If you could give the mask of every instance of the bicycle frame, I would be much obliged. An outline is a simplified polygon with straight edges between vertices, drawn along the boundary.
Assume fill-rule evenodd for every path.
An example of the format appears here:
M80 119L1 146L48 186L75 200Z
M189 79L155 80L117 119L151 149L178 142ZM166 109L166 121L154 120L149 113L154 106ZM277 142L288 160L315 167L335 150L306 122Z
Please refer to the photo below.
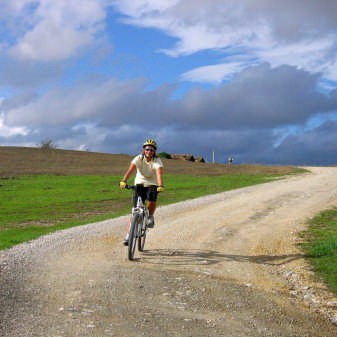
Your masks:
M143 252L144 248L147 231L147 225L149 214L149 212L147 208L144 204L141 197L138 195L136 205L132 207L131 216L131 221L130 226L128 248L128 256L129 260L134 260L134 255L136 243L138 240L138 250ZM128 186L127 184L126 189L133 189L136 194L136 186Z
M149 212L147 208L144 204L140 196L138 196L137 201L137 203L135 207L132 207L132 215L136 214L140 214L138 215L142 216L142 220L141 233L138 234L143 235L143 232L147 230L147 223L149 216Z
M146 211L146 208L140 196L138 196L136 206L132 207L132 215L136 213L143 215L145 215Z
M147 208L144 204L141 197L139 196L138 195L136 206L133 206L132 209L132 215L137 214L141 215L142 216L147 220L149 216L149 212ZM129 189L133 189L135 194L135 192L136 188L133 186L128 186Z

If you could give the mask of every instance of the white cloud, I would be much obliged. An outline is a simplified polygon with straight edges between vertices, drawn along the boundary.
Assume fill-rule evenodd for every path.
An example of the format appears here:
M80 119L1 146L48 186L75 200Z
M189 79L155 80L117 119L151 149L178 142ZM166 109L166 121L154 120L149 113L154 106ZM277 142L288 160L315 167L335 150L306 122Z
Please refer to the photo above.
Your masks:
M90 44L92 38L90 34L81 32L78 32L71 27L63 27L61 31L58 26L53 26L49 23L45 24L41 24L32 31L26 34L22 40L17 45L11 49L11 54L21 59L27 59L45 61L55 61L65 59L71 56L80 48ZM44 41L44 43L40 42Z
M278 44L271 48L262 48L257 52L257 56L262 60L268 61L270 63L275 67L284 64L296 66L298 67L314 73L324 72L327 78L333 79L332 75L332 68L330 63L332 59L327 58L327 54L335 48L336 38L330 35L314 40L302 40L296 43L290 44ZM337 81L337 77L333 78Z
M105 18L105 10L102 0L93 1L89 0L44 0L36 1L28 0L21 2L19 6L11 7L7 8L9 14L16 18L16 22L20 22L21 18L25 21L25 25L14 32L16 38L15 43L11 42L10 54L20 59L47 61L53 61L62 60L74 55L81 49L93 43L95 35L102 30Z
M193 69L193 70L186 72L181 75L181 79L187 81L208 83L216 83L218 84L224 81L230 80L233 76L241 71L248 66L246 63L233 62L231 63L227 63L214 65L210 65Z
M119 11L125 13L131 17L141 17L150 13L160 13L169 9L173 7L181 1L179 0L125 0L119 1L121 0L112 0L108 2L114 5L115 8L118 8Z
M25 136L29 134L29 130L25 127L17 127L19 126L12 127L5 124L5 120L4 115L3 113L0 113L0 137L6 137L21 136Z
M177 43L173 47L160 50L168 55L175 57L212 49L227 53L229 48L235 48L243 55L250 55L255 56L259 62L267 62L274 66L289 64L314 72L321 71L331 80L337 81L337 76L333 67L335 63L337 48L337 2L333 0L323 0L319 2L317 0L295 1L285 0L281 2L265 0L226 0L188 0L171 2L167 1L167 6L159 5L152 1L127 1L118 1L119 10L129 17L124 22L138 26L156 28L177 39ZM208 79L205 73L201 77L209 82L214 81L214 73L212 71ZM199 69L195 73L203 71Z

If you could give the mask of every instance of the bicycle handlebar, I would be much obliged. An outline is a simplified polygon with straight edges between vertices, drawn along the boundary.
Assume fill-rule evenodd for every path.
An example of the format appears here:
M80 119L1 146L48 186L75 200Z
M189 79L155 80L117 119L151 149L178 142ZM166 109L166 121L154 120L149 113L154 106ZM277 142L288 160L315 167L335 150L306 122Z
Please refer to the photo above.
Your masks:
M125 189L129 189L130 190L131 189L135 191L137 189L137 185L130 185L126 184L125 187ZM158 193L160 192L159 190ZM157 187L158 189L158 186Z

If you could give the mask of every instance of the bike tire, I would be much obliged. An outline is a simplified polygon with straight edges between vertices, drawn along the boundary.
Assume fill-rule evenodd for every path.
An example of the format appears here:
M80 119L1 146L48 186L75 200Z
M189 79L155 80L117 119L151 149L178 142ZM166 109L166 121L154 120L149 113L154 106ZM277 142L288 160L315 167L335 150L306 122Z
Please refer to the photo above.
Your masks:
M130 260L134 260L134 256L136 244L137 242L138 232L139 230L138 229L140 224L141 216L137 214L136 214L134 215L133 215L131 220L130 227L128 243L128 259Z
M147 231L146 224L144 223L145 219L143 218L142 228L141 230L141 234L138 239L138 250L142 252L144 251L144 248L146 239Z

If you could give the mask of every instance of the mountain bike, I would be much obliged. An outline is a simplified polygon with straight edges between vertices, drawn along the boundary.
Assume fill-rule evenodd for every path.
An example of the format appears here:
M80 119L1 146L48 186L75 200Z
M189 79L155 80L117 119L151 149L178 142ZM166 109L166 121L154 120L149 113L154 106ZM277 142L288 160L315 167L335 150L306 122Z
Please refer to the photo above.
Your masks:
M136 246L138 241L138 250L142 252L144 249L145 242L148 229L147 225L148 223L149 212L147 208L144 204L141 197L138 195L136 205L132 207L129 233L128 244L128 260L134 260L134 255ZM132 189L136 194L137 185L133 186L126 185L126 189Z

